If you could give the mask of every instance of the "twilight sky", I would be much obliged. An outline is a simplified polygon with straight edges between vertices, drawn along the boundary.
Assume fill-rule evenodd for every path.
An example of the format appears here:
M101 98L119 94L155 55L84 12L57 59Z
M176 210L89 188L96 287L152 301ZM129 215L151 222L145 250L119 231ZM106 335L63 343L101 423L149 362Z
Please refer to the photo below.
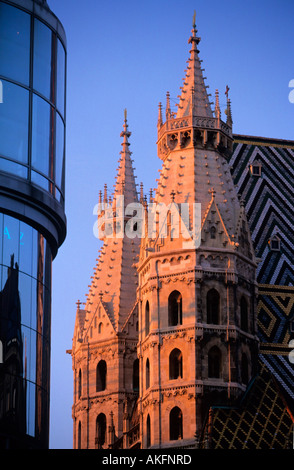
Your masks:
M234 0L139 0L48 0L48 4L64 25L67 37L68 60L67 101L67 128L66 211L68 222L68 232L66 240L53 263L50 448L72 449L72 428L73 376L71 356L65 353L72 345L77 300L85 301L101 243L93 235L94 218L93 209L98 200L98 194L106 182L111 190L114 183L122 141L120 137L124 116L124 108L127 108L132 156L138 185L143 181L145 193L155 187L161 162L158 158L156 149L158 104L160 100L165 107L166 91L170 92L174 112L189 54L188 39L190 35L194 10L196 10L196 24L201 41L199 47L207 85L213 102L216 87L219 91L223 120L226 101L224 93L228 84L232 105L233 133L294 140L293 126L294 104L289 101L289 81L294 78L293 52L294 48L293 26L294 0L248 0L243 2Z

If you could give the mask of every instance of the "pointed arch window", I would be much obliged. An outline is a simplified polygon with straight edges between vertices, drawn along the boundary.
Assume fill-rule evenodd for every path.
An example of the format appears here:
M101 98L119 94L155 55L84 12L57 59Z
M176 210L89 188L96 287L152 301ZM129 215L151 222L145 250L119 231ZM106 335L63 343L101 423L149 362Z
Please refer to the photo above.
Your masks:
M107 373L107 365L105 361L104 360L100 360L97 366L96 371L96 391L98 392L103 391L106 389Z
M208 377L211 378L220 378L221 376L221 352L217 346L213 346L209 351L208 356Z
M149 334L150 328L150 312L149 301L147 301L145 307L145 335L147 336Z
M147 436L146 447L149 448L151 444L151 428L150 417L148 413L146 423L146 434Z
M174 291L169 295L168 302L168 326L172 326L181 325L182 323L182 296L179 291Z
M101 334L103 329L103 324L101 321L98 326L98 333Z
M97 417L96 422L96 439L95 437L97 449L101 449L102 448L106 441L106 417L104 413L100 413Z
M248 331L248 306L247 301L244 296L242 296L240 302L240 306L241 324L241 329L246 332Z
M215 226L211 226L210 231L210 237L211 239L215 239L216 237L216 230Z
M182 412L180 408L176 406L171 410L170 415L170 440L178 440L183 438L183 419Z
M145 376L146 380L146 391L150 386L150 365L149 360L147 357L145 371L146 372Z
M135 359L134 363L133 364L133 391L135 392L139 392L139 359Z
M82 431L81 428L81 423L79 420L78 427L78 449L81 449L81 435Z
M179 349L175 348L170 354L169 359L169 379L172 380L176 379L181 378L183 377L182 370L182 353Z
M82 394L82 373L80 368L78 376L78 400L81 396Z
M217 290L213 288L208 291L206 300L207 302L207 323L210 324L219 324L220 312L220 298L219 294Z
M248 360L247 356L244 352L242 355L241 362L241 383L247 385L249 380Z

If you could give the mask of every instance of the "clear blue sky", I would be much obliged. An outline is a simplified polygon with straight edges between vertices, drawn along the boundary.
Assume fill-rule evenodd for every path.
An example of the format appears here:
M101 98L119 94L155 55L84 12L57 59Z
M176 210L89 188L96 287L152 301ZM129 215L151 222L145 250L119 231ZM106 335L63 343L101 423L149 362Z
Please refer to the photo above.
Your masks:
M73 376L71 358L65 351L71 349L77 300L85 301L100 242L94 237L92 229L95 220L93 209L98 200L98 192L107 182L109 189L113 186L121 144L120 134L123 124L124 108L127 108L131 147L138 184L143 180L146 193L156 185L160 163L156 149L156 129L159 100L165 104L166 91L170 91L172 104L176 104L189 55L188 41L195 9L198 34L202 39L199 48L212 98L217 87L220 93L220 104L225 108L225 87L229 84L235 133L294 140L293 122L294 105L289 102L289 81L294 78L293 54L294 50L293 24L294 12L294 0L248 0L244 2L233 0L182 0L106 0L48 0L49 6L62 22L66 30L68 46L66 211L68 220L68 236L53 264L50 448L72 448L72 428Z

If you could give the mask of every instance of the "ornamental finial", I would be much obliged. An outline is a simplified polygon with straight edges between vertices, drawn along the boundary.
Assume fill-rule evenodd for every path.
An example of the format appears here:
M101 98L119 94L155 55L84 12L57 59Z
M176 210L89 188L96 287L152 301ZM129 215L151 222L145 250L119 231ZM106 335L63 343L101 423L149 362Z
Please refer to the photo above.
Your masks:
M195 30L196 24L196 12L194 9L193 20L193 24L192 25Z
M216 118L220 118L221 114L219 102L219 93L217 88L215 91L215 116Z

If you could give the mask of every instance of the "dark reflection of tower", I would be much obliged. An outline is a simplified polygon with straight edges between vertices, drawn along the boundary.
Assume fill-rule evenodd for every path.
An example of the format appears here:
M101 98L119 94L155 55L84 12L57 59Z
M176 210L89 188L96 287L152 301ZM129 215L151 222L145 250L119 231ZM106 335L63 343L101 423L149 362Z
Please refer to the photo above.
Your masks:
M3 448L6 444L6 439L13 438L9 443L13 448L13 439L26 433L26 357L23 366L23 344L21 332L21 312L20 297L18 287L18 283L19 273L18 264L14 262L14 254L11 258L10 267L8 267L7 279L4 287L0 294L0 337L3 347L3 362L0 366L0 446Z

